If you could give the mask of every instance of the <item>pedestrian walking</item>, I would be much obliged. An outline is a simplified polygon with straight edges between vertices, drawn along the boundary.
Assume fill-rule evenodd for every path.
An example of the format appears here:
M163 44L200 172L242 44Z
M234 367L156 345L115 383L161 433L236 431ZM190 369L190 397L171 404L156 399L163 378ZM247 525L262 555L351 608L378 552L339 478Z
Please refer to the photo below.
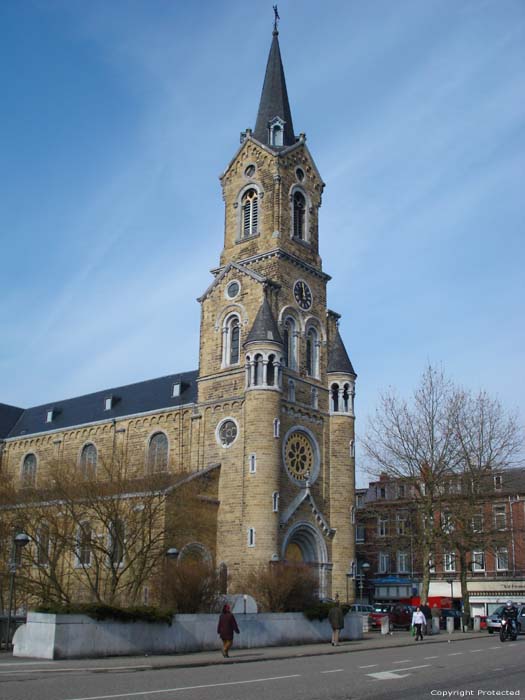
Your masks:
M221 639L223 646L222 653L225 658L229 658L229 651L233 643L234 633L240 633L236 620L229 605L225 604L222 609L222 613L219 618L217 629L217 632Z
M416 643L419 640L423 641L422 626L426 624L426 620L425 616L421 610L419 605L414 612L412 618L412 624L415 628L416 632L415 639Z
M344 615L338 598L336 596L335 605L330 608L328 616L329 621L332 628L332 635L331 642L332 646L339 646L339 641L340 631L344 626Z

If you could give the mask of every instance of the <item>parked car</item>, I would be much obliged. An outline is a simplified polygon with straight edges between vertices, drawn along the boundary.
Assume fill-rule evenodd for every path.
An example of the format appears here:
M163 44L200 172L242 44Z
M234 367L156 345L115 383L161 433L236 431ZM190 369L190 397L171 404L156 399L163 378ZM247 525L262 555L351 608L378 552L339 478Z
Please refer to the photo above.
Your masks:
M367 604L362 604L354 603L349 606L349 612L356 612L365 614L369 614L374 612L374 606Z
M447 622L447 618L454 618L454 629L461 629L461 622L462 614L460 610L454 609L448 609L446 608L441 610L440 627L442 629L446 629Z
M414 607L406 604L396 603L386 603L382 604L378 603L374 605L374 610L370 615L372 629L381 629L381 619L386 615L389 619L389 627L391 630L400 628L405 629L410 629Z
M501 605L487 617L487 629L489 634L493 634L495 631L499 632L501 625L501 615L505 606ZM517 620L518 624L518 633L525 634L525 604L518 604L518 616Z

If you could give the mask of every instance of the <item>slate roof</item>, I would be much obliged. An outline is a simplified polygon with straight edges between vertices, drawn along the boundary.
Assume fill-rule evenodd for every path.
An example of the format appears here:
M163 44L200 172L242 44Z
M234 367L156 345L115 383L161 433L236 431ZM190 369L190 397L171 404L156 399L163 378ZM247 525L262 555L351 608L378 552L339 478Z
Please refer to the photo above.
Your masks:
M24 409L1 403L0 404L0 440L4 439L9 433L24 410Z
M278 31L274 29L272 42L268 59L263 87L255 127L253 134L254 138L265 145L269 145L269 134L268 125L271 120L278 116L284 122L283 147L293 145L296 141L294 133L291 112L289 104L283 67L278 39ZM276 151L277 147L271 146Z
M357 376L348 355L338 329L329 353L327 372L329 373L333 372L344 373Z
M13 409L20 412L4 437L10 438L64 429L86 424L174 407L195 402L197 395L197 381L198 370L170 375L120 387L116 387L74 398L58 401L27 409ZM173 397L173 384L181 382L180 396ZM47 411L53 408L56 413L51 423L46 422ZM105 410L105 399L113 396L113 407L109 410ZM0 421L4 406L0 404Z
M282 341L277 324L266 297L259 310L246 340L244 346L252 342L263 341L271 341L282 344Z

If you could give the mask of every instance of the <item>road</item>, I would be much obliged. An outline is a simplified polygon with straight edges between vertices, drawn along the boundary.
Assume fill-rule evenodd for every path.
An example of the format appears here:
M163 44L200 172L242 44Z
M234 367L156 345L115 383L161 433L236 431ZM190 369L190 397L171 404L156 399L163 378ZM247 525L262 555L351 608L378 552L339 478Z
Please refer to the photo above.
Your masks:
M111 660L111 667L107 660L40 662L5 657L0 664L0 700L248 700L314 700L357 700L364 698L378 700L417 700L448 697L495 697L488 692L485 696L480 691L508 691L505 697L525 696L525 672L524 668L525 636L515 642L502 644L497 637L488 636L452 644L443 643L435 644L416 643L412 646L294 658L251 661L252 652L243 649L233 653L245 663L230 663L227 659L216 665L194 668L151 668L147 658ZM462 695L448 695L448 691L463 691Z

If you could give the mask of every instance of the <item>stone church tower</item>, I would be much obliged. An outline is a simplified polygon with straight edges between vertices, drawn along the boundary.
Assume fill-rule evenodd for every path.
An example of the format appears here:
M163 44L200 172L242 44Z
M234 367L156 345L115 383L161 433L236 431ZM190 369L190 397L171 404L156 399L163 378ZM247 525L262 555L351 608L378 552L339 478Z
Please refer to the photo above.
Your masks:
M354 490L354 390L356 376L338 330L339 315L327 309L326 286L330 278L323 270L319 250L318 222L324 184L306 144L305 134L295 135L277 34L275 27L255 127L241 134L241 145L221 177L225 214L224 244L214 281L202 296L200 356L197 399L204 447L220 446L220 480L216 562L227 566L231 581L254 566L282 560L306 561L318 571L321 596L353 597L352 573L355 556L353 516Z

